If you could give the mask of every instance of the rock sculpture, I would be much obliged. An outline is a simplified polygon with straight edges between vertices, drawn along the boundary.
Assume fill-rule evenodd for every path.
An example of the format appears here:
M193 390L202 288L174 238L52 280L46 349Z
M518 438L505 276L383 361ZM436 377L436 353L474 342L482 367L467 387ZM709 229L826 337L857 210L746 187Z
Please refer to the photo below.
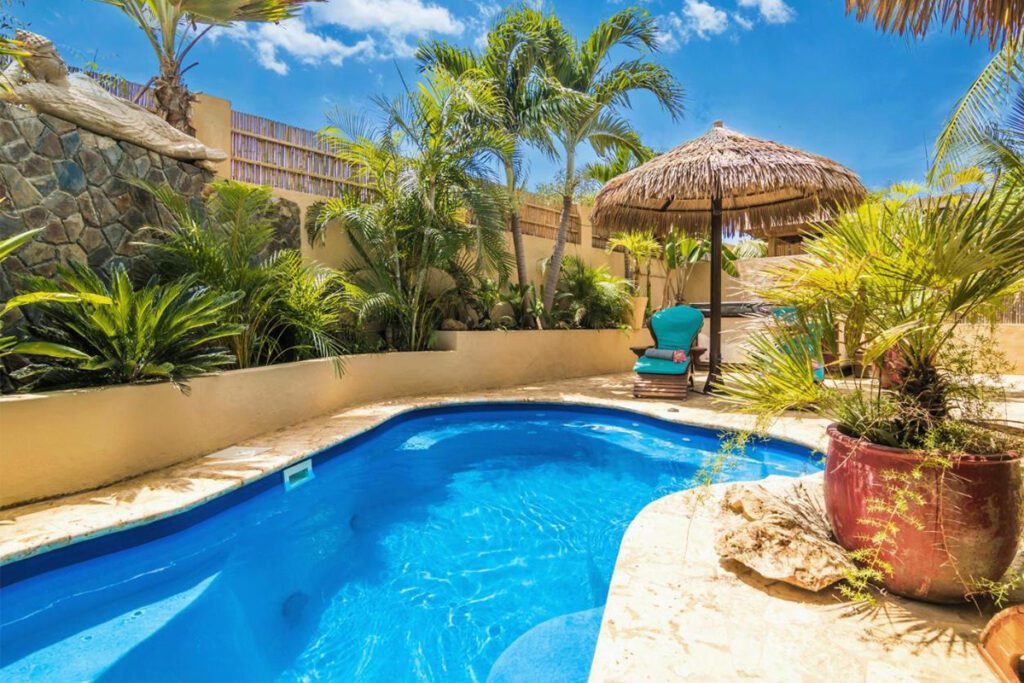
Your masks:
M721 506L721 515L716 536L715 548L720 557L737 561L767 578L778 580L813 591L818 591L842 579L854 565L842 548L831 539L831 532L824 512L822 479L819 475L795 480L768 480L764 483L744 483L731 486L725 491Z
M0 99L15 104L25 105L40 113L49 114L77 124L90 131L131 143L171 158L202 163L226 160L227 155L224 151L208 147L195 138L183 133L146 109L107 92L85 74L71 74L49 39L20 29L15 36L29 55L8 65L0 76L7 88L0 88Z

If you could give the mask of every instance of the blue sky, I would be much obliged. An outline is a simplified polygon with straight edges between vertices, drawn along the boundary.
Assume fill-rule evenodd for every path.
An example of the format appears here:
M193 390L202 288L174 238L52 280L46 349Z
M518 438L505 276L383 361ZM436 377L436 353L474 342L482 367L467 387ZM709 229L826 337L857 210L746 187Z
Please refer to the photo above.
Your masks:
M642 5L661 22L664 48L654 58L669 68L687 92L684 119L674 122L647 96L636 97L628 116L648 145L665 150L706 130L716 118L731 128L827 155L853 168L870 188L922 176L930 145L948 112L990 56L985 48L943 31L917 41L877 33L870 24L860 24L843 14L844 0L650 0ZM190 87L232 100L233 108L315 130L326 124L326 112L338 106L350 109L367 108L371 95L396 95L402 88L399 70L410 83L416 79L415 61L409 57L418 39L438 37L469 46L479 41L500 5L481 0L327 0L286 24L240 27L207 40L191 54L200 63L186 75ZM156 71L155 59L144 37L116 8L91 0L25 0L12 8L18 20L52 39L70 64L97 62L101 69L143 83ZM624 5L608 0L544 0L578 36ZM529 186L549 180L559 165L535 154L529 158Z

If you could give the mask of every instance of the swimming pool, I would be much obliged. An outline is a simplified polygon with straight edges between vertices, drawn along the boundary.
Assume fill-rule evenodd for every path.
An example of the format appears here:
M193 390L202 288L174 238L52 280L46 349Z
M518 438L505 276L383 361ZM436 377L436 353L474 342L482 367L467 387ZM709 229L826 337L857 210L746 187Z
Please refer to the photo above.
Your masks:
M362 435L314 455L314 479L286 492L278 473L181 515L55 551L0 569L0 677L6 680L207 681L321 680L402 681L485 681L495 661L519 636L550 619L602 606L624 528L646 503L689 486L703 459L718 449L716 433L616 410L552 404L484 404L416 410L392 419ZM806 449L776 440L753 445L726 475L731 480L757 479L771 474L800 475L821 469Z

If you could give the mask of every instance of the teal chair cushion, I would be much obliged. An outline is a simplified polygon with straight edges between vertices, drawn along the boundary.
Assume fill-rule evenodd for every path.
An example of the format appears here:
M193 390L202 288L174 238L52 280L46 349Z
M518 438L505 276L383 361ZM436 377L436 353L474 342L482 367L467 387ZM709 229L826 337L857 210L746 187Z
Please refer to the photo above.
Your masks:
M696 309L688 306L676 306L659 311L652 316L650 326L656 342L656 348L666 350L684 350L688 353L704 322L704 315ZM690 365L690 358L682 363L675 363L669 360L641 357L635 362L634 371L638 373L651 374L681 375L686 373Z
M689 367L690 363L689 359L682 363L676 363L670 360L642 357L634 364L634 372L639 373L675 375L680 375L685 374Z

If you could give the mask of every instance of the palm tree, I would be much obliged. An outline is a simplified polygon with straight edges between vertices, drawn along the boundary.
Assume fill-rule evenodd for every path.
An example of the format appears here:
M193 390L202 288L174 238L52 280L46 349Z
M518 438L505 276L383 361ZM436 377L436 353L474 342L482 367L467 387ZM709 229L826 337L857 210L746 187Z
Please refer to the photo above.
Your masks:
M610 237L606 246L606 251L611 252L618 248L622 248L624 252L624 270L625 278L633 285L634 292L639 293L639 278L641 274L641 266L646 265L647 289L647 295L650 299L650 262L661 254L661 245L654 237L653 232L649 230L633 230L616 233Z
M682 301L685 288L694 265L702 260L709 260L711 245L709 237L699 238L683 233L679 233L673 228L664 239L664 251L665 282L661 306L671 306ZM734 277L740 277L735 262L738 257L730 246L723 244L722 271Z
M539 68L550 45L544 30L546 19L542 13L529 7L503 13L488 34L486 46L478 53L451 45L445 41L435 41L422 44L416 53L422 69L442 69L457 77L472 73L486 82L493 90L495 106L491 122L511 140L509 152L501 157L509 206L509 223L512 236L518 282L522 289L530 283L520 221L518 191L523 179L520 159L522 143L532 144L551 156L555 153L550 133L563 99L557 85L544 78Z
M278 22L296 15L307 2L319 0L98 0L119 8L142 29L156 54L159 64L159 75L151 79L159 113L173 126L189 134L194 133L190 120L192 96L182 80L182 75L196 64L183 67L186 56L214 26L226 26L238 21L251 22Z
M933 22L950 23L953 31L962 29L972 40L977 37L987 37L991 48L1020 41L1024 27L1024 0L846 0L847 12L854 12L857 19L861 21L870 16L880 30L896 32L902 35L908 33L918 37L926 35Z
M564 89L576 93L578 101L560 117L554 132L563 149L565 166L561 216L544 287L544 306L549 309L553 303L565 246L575 186L579 181L576 166L576 154L580 145L587 141L601 157L622 146L638 151L636 138L629 126L617 113L620 108L629 106L630 93L647 90L675 119L682 111L682 89L665 67L638 58L609 64L613 49L623 47L641 52L657 50L657 24L645 11L630 7L601 22L582 43L572 37L555 17L549 17L546 29L552 43L547 62L547 71Z
M357 193L325 203L310 238L323 239L328 222L337 221L353 243L358 258L346 267L353 285L351 291L360 321L382 323L388 343L401 349L424 350L459 284L489 271L507 278L509 261L504 239L506 194L494 181L490 163L511 154L512 139L501 131L480 122L494 108L494 93L487 83L469 73L457 76L441 70L429 73L424 83L395 102L376 100L387 118L383 126L373 127L358 119L343 121L325 133L335 145L338 158L363 171L365 195Z

